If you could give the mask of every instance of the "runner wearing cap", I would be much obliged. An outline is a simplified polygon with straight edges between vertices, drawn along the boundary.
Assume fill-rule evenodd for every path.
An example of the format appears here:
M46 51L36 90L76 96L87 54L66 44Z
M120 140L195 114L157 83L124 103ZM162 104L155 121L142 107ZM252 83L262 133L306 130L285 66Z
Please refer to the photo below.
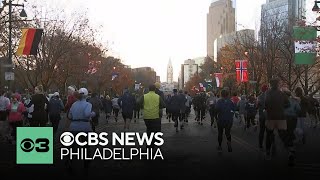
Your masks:
M70 120L67 124L67 130L71 132L75 135L79 133L80 132L92 132L93 130L91 124L91 118L95 116L95 112L92 112L92 104L86 101L86 99L88 95L88 90L85 88L80 88L78 92L79 93L77 101L73 103L70 109L68 116ZM87 171L89 165L89 161L85 160L84 161L84 167ZM71 169L71 161L68 161L68 167L70 171ZM86 137L82 136L81 137L80 141L86 141ZM87 146L84 147L87 149L88 154L90 154L90 148ZM78 147L73 147L76 148Z

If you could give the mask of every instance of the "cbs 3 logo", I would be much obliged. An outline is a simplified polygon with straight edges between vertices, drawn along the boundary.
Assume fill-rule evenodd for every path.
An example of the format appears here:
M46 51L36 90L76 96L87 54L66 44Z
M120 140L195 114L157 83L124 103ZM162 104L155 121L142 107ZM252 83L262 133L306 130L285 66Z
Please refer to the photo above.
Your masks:
M21 141L20 146L21 150L25 152L30 152L34 150L34 149L38 152L48 152L50 148L49 147L49 143L50 143L49 139L45 138L39 138L34 141L29 138L26 138Z

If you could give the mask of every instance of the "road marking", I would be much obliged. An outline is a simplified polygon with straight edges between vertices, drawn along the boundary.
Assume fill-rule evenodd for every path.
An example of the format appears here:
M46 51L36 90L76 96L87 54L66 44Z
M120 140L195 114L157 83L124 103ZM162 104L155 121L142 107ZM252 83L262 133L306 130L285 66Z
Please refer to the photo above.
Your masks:
M240 142L240 144L244 145L244 146L249 148L254 151L260 152L260 150L256 147L243 140L243 139L238 137L234 135L232 135L233 139L239 142Z

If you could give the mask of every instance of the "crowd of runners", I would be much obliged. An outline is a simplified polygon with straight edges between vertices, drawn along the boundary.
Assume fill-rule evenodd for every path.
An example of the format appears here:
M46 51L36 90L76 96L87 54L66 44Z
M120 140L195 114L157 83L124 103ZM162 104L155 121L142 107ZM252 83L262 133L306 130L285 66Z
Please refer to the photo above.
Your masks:
M85 132L94 131L99 122L99 118L107 122L112 121L118 122L120 114L124 122L123 131L130 131L130 123L135 123L139 118L144 119L148 133L161 131L161 121L173 121L175 132L183 131L185 124L191 121L190 114L194 110L195 117L194 121L203 126L206 115L210 117L210 126L218 129L218 143L217 148L218 152L222 152L222 145L223 133L227 137L227 151L232 153L231 138L231 131L234 121L243 125L244 130L251 128L258 132L257 139L259 148L266 153L266 160L271 159L275 136L274 130L278 131L279 136L288 151L289 164L293 166L295 158L295 144L299 143L304 144L307 138L304 125L307 118L312 122L312 127L316 128L319 123L320 114L319 109L319 101L310 95L305 94L302 88L298 87L292 92L285 88L280 87L278 79L272 79L268 85L263 85L259 94L239 94L231 91L226 87L217 92L198 92L193 97L186 91L174 89L172 94L164 94L160 89L160 83L150 85L149 89L141 94L124 89L122 95L104 96L93 92L89 93L86 88L77 88L73 86L68 86L68 95L64 98L57 92L46 96L42 86L35 87L34 92L23 97L18 93L9 94L2 89L0 99L0 135L1 141L14 144L16 137L16 128L23 126L39 127L52 126L55 134L62 118L61 114L65 113L67 122L62 130L74 132ZM104 117L100 117L103 113Z

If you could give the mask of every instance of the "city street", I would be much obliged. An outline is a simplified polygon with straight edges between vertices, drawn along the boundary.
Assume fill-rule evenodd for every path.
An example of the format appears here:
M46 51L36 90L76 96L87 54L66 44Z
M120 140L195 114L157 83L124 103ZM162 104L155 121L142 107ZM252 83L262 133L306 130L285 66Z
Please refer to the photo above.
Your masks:
M91 162L89 172L90 177L100 176L117 177L146 177L155 173L159 176L164 177L190 178L193 177L242 177L249 178L258 177L265 178L282 177L293 178L302 177L306 179L310 179L320 175L320 147L319 140L320 136L319 129L308 128L307 144L297 146L297 161L295 167L287 167L287 155L278 137L276 135L277 149L277 153L271 161L264 160L264 153L258 149L258 131L254 132L254 128L244 131L243 125L236 120L232 129L232 140L233 152L227 152L226 143L224 138L223 153L218 153L216 149L217 145L217 129L210 126L208 114L205 123L201 126L195 122L193 112L189 118L189 122L182 131L176 132L172 122L168 122L165 116L162 120L162 130L164 134L164 145L161 149L165 160L149 161L144 160L140 161L135 160L133 161L96 160ZM72 176L67 174L62 161L57 160L60 158L59 151L60 143L56 142L54 146L56 150L55 162L55 166L41 165L15 165L15 146L1 143L1 159L0 164L1 174L7 176L23 176L30 173L35 175L55 177ZM123 121L121 117L116 123L113 118L107 124L103 113L96 132L121 132L123 128ZM146 129L143 119L139 119L136 123L131 123L131 132L144 132ZM73 172L73 176L83 176L82 168ZM64 124L63 120L60 126L60 133Z

